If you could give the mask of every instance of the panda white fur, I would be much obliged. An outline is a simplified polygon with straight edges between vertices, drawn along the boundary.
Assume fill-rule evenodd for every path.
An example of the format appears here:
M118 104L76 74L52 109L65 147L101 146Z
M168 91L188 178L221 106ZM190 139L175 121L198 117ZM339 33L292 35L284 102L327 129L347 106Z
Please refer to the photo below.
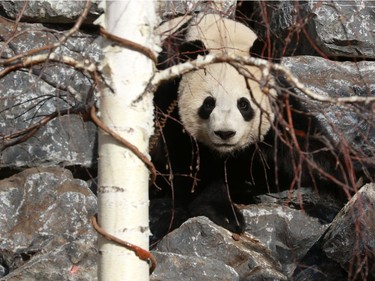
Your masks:
M180 117L185 128L195 139L223 155L241 150L252 144L263 140L263 138L269 130L274 117L271 107L269 96L261 90L259 83L261 76L260 68L249 66L245 68L252 76L254 80L246 78L240 74L236 68L226 63L218 63L207 66L203 69L191 72L183 76L180 83L178 100Z
M263 77L260 69L254 66L241 66L249 75L245 78L233 65L226 63L216 63L191 72L174 81L160 87L155 96L155 104L163 113L174 99L178 99L178 111L174 111L162 131L159 141L151 153L158 170L162 174L157 183L159 187L169 182L164 190L174 189L175 200L187 206L192 216L205 215L215 222L232 231L239 232L243 230L243 219L238 211L233 212L232 201L225 195L228 184L237 203L249 203L248 199L258 190L249 190L249 182L261 182L260 187L265 194L268 184L263 181L276 182L275 175L276 164L273 152L277 150L279 166L294 177L291 157L295 157L294 161L298 162L298 156L290 152L290 148L281 145L274 146L274 131L271 127L275 121L275 116L271 102L276 96L272 77ZM164 40L164 51L159 57L161 69L188 59L195 59L198 55L234 53L247 56L257 37L253 31L240 23L211 14L205 15L200 14L193 17L179 18L162 25L159 30ZM322 150L323 162L334 162L336 159ZM262 91L259 81L268 81L269 94ZM314 131L309 120L298 122ZM313 141L307 140L301 147L314 146ZM312 175L309 171L300 176L307 179ZM263 144L264 151L259 154L259 148ZM190 136L199 142L197 147ZM317 144L316 150L320 150L321 144ZM193 188L196 192L190 193ZM182 126L177 120L181 120Z
M188 208L191 216L203 215L232 231L239 232L243 230L243 219L239 211L233 208L232 203L227 196L223 167L226 156L245 150L249 145L261 141L270 129L274 117L269 99L276 94L272 88L269 95L260 90L259 80L267 81L258 67L250 66L241 66L243 71L248 73L247 79L233 66L227 63L216 63L189 73L174 81L160 87L155 95L155 106L162 112L166 112L169 104L178 98L178 109L171 113L171 117L162 129L158 143L151 152L153 160L161 176L158 177L157 186L165 190L173 189L176 207L180 203ZM242 24L215 14L200 14L196 16L178 18L164 24L158 29L164 41L164 51L159 57L159 69L191 59L195 59L198 55L234 53L238 55L248 56L257 36L252 30ZM237 161L233 167L239 175L246 173L247 166ZM236 181L243 182L242 176L234 176L235 180L230 179L234 173L229 174L230 186ZM192 136L198 143L193 142ZM177 120L181 120L182 126Z
M251 79L246 78L233 66L227 63L217 63L183 75L179 83L178 94L178 101L180 117L185 129L198 141L222 154L226 154L243 149L249 145L262 140L269 130L274 117L270 104L270 97L262 91L259 84L260 80L265 80L259 68L254 66L242 66L248 73ZM189 24L181 29L186 31L183 37L183 43L178 47L186 53L188 58L194 58L200 54L229 54L233 53L237 55L248 56L251 48L257 38L256 34L243 24L227 19L215 14L200 14L195 17L183 18L178 18L164 24L159 30L164 38L175 33L174 27L181 28L184 19ZM271 89L270 93L275 97L275 91Z
M157 30L161 37L162 41L167 43L170 48L171 41L179 37L178 44L180 48L184 43L197 41L198 40L203 42L206 49L210 51L210 53L220 54L232 52L238 55L248 55L250 50L257 38L257 35L250 29L241 23L228 19L216 14L199 14L195 16L182 16L166 22L161 25Z

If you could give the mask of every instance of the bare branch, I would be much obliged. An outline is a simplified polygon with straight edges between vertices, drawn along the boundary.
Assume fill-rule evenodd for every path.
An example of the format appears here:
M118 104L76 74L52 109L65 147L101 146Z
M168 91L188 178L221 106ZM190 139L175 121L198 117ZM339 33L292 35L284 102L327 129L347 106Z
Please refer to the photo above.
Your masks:
M227 56L211 54L204 57L198 57L198 60L190 61L177 65L173 66L157 73L155 75L149 86L151 89L155 89L162 83L168 80L176 78L184 74L197 69L203 68L209 64L227 62L234 62L247 65L253 65L262 68L266 74L268 69L272 70L277 73L283 74L287 81L293 86L301 91L313 100L331 103L339 105L345 103L363 103L367 104L371 102L375 101L375 97L369 97L357 96L333 98L323 93L316 93L304 86L304 84L295 77L289 69L279 64L271 63L270 61L258 58L250 57L245 57L232 54L225 55Z
M33 49L27 52L5 59L0 59L0 65L7 66L13 63L18 60L28 56L30 56L43 51L56 49L56 48L60 46L68 40L68 38L78 31L89 11L91 5L91 1L90 0L86 0L86 4L82 13L72 28L65 33L63 35L56 43L38 48L37 49ZM13 32L11 36L14 36L14 32ZM9 38L7 42L8 44L9 42Z
M73 67L79 70L86 71L91 73L96 71L96 65L88 60L80 61L68 56L61 56L54 52L53 53L41 54L25 58L22 62L6 67L4 70L0 71L0 78L11 72L15 70L32 66L38 64L42 63L48 60L54 62L64 63L65 64Z

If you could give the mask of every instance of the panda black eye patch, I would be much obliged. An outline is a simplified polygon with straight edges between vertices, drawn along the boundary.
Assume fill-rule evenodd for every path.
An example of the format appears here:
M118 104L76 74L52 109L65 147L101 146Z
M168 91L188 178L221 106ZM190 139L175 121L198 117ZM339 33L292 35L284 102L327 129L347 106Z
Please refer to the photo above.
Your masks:
M201 40L195 40L187 42L186 42L181 45L179 49L180 53L180 60L183 62L188 60L192 60L196 59L199 55L204 56L208 54L209 53L204 44Z
M249 121L253 119L254 115L254 111L252 107L251 106L250 102L247 98L243 97L237 100L237 107L239 110L245 121Z
M198 111L198 115L203 119L208 119L209 117L216 105L216 101L213 97L209 96L207 97L206 97L199 109Z

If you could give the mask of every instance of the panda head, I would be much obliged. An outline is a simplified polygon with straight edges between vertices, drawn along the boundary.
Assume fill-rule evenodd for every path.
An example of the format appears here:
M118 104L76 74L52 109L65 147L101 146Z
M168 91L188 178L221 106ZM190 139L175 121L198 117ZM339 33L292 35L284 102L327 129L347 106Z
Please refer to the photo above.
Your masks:
M216 14L209 14L201 13L193 16L183 16L174 18L163 23L157 28L156 33L159 34L163 44L163 51L159 54L158 69L164 69L178 63L186 61L188 59L195 59L198 55L215 54L225 54L230 53L243 56L249 55L250 50L257 39L257 35L249 28L243 24Z
M261 141L269 130L274 117L270 102L270 96L264 93L261 89L259 83L262 75L261 71L258 67L250 66L243 66L250 75L251 78L246 78L238 72L236 68L226 63L218 63L207 66L203 69L197 70L184 75L181 80L179 87L179 94L178 98L180 118L186 130L198 141L223 155L231 154L245 148L251 144Z
M271 109L269 97L260 89L259 82L262 78L260 68L248 66L242 66L249 73L250 79L240 74L236 68L226 63L218 63L207 66L203 69L193 71L182 76L179 86L178 94L179 112L181 120L186 130L200 142L222 154L229 154L241 150L251 144L262 140L270 128L274 117ZM199 14L196 16L177 18L164 24L159 28L159 32L168 44L175 40L180 43L176 49L180 62L195 58L199 55L215 54L219 55L232 54L248 56L251 48L257 38L256 34L245 25L216 14Z

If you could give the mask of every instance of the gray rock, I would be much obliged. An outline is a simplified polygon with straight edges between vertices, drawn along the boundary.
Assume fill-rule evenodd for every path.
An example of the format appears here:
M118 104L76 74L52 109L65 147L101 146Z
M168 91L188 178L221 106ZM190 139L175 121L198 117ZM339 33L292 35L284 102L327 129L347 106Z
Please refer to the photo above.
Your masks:
M7 148L1 154L0 159L0 167L6 167L17 168L21 167L46 166L53 166L60 165L65 166L80 165L85 167L89 167L96 162L95 156L96 136L97 128L92 122L84 122L80 116L76 115L57 117L39 130L37 134L32 137L26 142Z
M319 57L313 56L300 56L296 57L287 57L283 58L282 63L287 68L304 84L315 92L328 95L332 97L347 97L355 95L368 96L372 96L375 89L375 81L374 77L375 69L375 62L371 61L349 62L343 62L333 61Z
M269 17L270 21L270 28L274 33L275 41L281 47L275 47L274 50L277 56L282 56L306 54L315 54L316 52L304 33L299 26L304 19L305 21L307 12L309 7L306 1L269 1L269 12L271 13ZM309 23L307 20L307 25L303 27L309 31ZM262 31L267 34L267 30ZM311 34L306 35L311 37Z
M0 167L16 168L25 167L32 167L42 165L81 165L85 167L89 167L96 162L95 146L96 138L96 127L91 123L85 121L81 116L73 114L80 112L84 115L88 105L93 103L93 97L89 94L93 83L88 75L65 65L56 63L47 63L42 65L37 65L25 70L14 71L1 78L0 91L3 97L0 101L0 134L4 139L0 146L22 139L24 135L13 138L6 138L9 136L41 122L45 116L55 113L63 113L68 110L71 114L57 118L41 129L38 133L21 144L6 149L1 153L0 162ZM17 55L29 50L57 42L60 35L51 30L37 30L40 25L19 24L20 30L32 30L14 38L3 51L7 58ZM89 60L96 61L100 56L100 47L95 37L82 33L70 38L65 45L55 51L61 55L69 56L79 61ZM8 34L13 28L12 24L0 25L0 34Z
M375 59L375 51L373 44L375 25L375 19L373 15L375 1L282 1L254 1L252 8L254 12L255 21L258 22L257 31L265 42L270 39L273 45L269 46L273 51L273 55L280 57L295 55L315 55L334 58L371 59Z
M302 258L321 236L329 225L322 225L318 219L310 217L303 211L292 209L288 207L275 204L258 204L256 205L249 205L242 208L242 212L246 221L246 231L259 239L261 243L270 249L274 258L281 263L283 273L290 277L298 264L298 260Z
M25 142L5 149L0 155L0 168L19 168L38 166L0 182L0 280L96 280L96 236L88 220L96 212L96 199L83 181L73 179L69 171L57 168L46 168L41 166L73 166L95 167L96 127L73 112L95 102L88 94L92 85L89 75L60 64L46 64L16 71L1 78L0 89L0 137L18 132L42 120L43 116L59 111L70 110L70 115L56 118ZM159 265L150 280L284 280L288 277L300 280L342 280L353 277L356 269L363 278L368 273L369 279L375 279L374 254L374 186L366 186L339 214L322 240L321 236L328 226L300 211L269 203L242 207L247 225L247 233L241 236L234 235L203 217L193 218L171 233L160 242L155 253ZM331 2L301 1L274 1L266 3L270 30L277 40L271 40L283 54L317 54L314 44L328 57L374 59L373 37L374 23L372 1ZM282 62L306 85L315 92L332 97L363 96L375 96L375 62L334 62L317 57L300 57L285 57ZM351 144L356 155L364 158L365 167L374 166L375 131L372 105L363 104L349 105L322 103L304 99L305 95L297 91L304 108L315 115L326 131L326 136L332 144L339 145L343 139ZM61 35L49 25L21 23L17 25L19 33L5 47L4 43L12 33L14 25L0 18L2 58L10 57L57 41ZM74 23L82 11L84 1L43 1L28 1L22 21L53 23ZM54 51L60 55L69 56L79 61L98 61L101 55L97 36L80 32ZM161 221L169 222L171 201L156 201L155 215L151 222L155 240L168 231L169 224L161 225ZM262 202L286 203L297 208L299 202L315 205L322 203L313 196L292 199L281 193L276 201L271 201L272 195L258 196ZM193 8L197 10L204 9L204 3L195 6L195 1L173 3L166 1L164 13L165 18ZM25 1L0 1L1 14L15 20ZM95 0L86 23L92 22L101 12ZM174 228L187 216L178 209ZM300 261L302 270L291 276ZM231 11L233 1L229 1L227 9ZM349 272L347 276L336 263ZM2 139L0 147L10 140ZM306 36L300 27L302 20ZM64 26L55 26L60 32ZM323 205L331 204L324 200Z
M365 59L375 59L374 38L375 23L374 12L374 1L360 1L326 1L322 3L312 1L309 3L311 11L311 22L309 26L311 37L326 55L330 57L345 57Z
M85 122L77 115L71 115L57 118L53 120L45 126L36 134L26 142L10 147L4 150L1 155L1 162L0 166L15 168L31 166L51 166L60 165L65 166L80 165L86 167L90 167L96 160L94 157L94 150L96 143L96 126L91 122Z
M375 62L370 61L352 62L335 62L318 57L308 56L284 58L282 63L308 88L316 93L333 98L355 96L375 96ZM372 112L371 104L360 103L350 104L342 104L313 101L311 98L306 99L305 95L296 89L296 91L305 110L315 117L325 131L325 136L336 148L341 143L347 142L352 150L359 158L363 157L363 162L373 166L375 163L375 137L374 116Z
M0 1L0 10L3 10L4 14L11 19L16 19L26 3L27 3L26 8L21 19L23 21L50 23L74 23L79 17L82 14L86 1L58 0L47 0L29 1L27 2L23 1L12 0L8 1ZM93 0L90 10L86 20L87 23L92 23L103 11L98 7L99 1Z
M153 252L154 255L157 260L158 264L157 268L150 277L150 281L190 281L194 280L205 281L238 281L239 277L233 268L216 259L211 259L203 257L187 256L173 253Z
M195 217L187 221L179 228L170 233L162 239L156 247L157 251L174 253L187 256L202 257L218 260L233 268L239 274L240 280L286 280L286 276L280 272L280 265L271 255L268 249L260 241L248 234L240 236L236 235L232 238L232 233L225 229L214 224L207 217Z
M91 226L90 219L97 211L96 198L91 192L84 181L73 178L70 171L60 168L32 168L24 171L7 179L0 181L0 238L0 258L2 266L8 274L0 280L96 280L96 264L95 260L96 254L95 243L97 235Z
M255 196L256 203L268 203L266 204L274 203L280 205L287 206L294 209L301 210L301 209L308 214L308 216L317 218L323 224L331 223L335 217L342 208L343 204L341 199L336 197L335 194L325 193L321 192L319 195L314 188L300 187L291 191L287 190L276 193L270 193L262 194Z
M169 19L178 16L189 14L202 12L207 13L218 13L222 14L228 17L232 17L234 14L236 3L236 1L232 0L227 0L215 3L196 0L178 1L171 1L165 0L167 1L160 1L161 9L161 16L163 20Z
M364 185L358 192L346 205L340 212L334 220L323 238L323 251L329 258L339 263L349 274L349 276L355 276L361 280L375 280L375 227L375 183Z

